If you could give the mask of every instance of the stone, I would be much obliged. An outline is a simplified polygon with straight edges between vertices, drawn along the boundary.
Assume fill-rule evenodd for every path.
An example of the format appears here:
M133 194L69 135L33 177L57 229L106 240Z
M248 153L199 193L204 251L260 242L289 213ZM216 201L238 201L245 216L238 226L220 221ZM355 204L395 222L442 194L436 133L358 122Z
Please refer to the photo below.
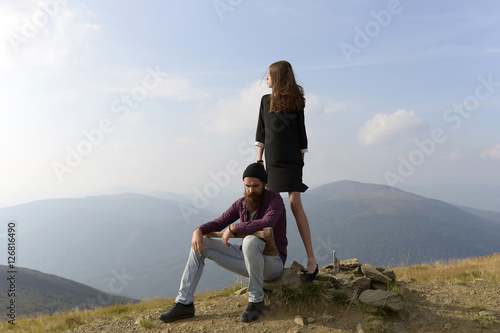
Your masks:
M294 323L295 323L300 326L304 326L305 324L304 325L304 320L301 316L297 315L296 317L295 315Z
M377 306L382 306L387 308L393 311L400 311L404 308L404 304L401 299L399 295L393 292L389 292L380 290L372 290L370 289L363 292L359 297L359 301L365 304Z
M370 288L371 284L371 279L368 278L364 276L363 277L359 277L352 280L352 288L359 294L360 294L364 291Z
M345 288L352 288L353 284L352 285L352 281L350 281L348 277L344 276L337 276L335 283L338 287L342 289Z
M490 316L494 317L498 314L497 313L493 311L483 310L484 311L480 311L479 314L481 316Z
M284 268L279 278L272 281L264 281L263 288L266 290L271 291L279 287L284 286L292 288L298 287L303 283L299 275L290 268Z
M373 280L381 282L387 284L388 284L393 281L392 280L380 272L372 266L368 264L361 265L361 269L364 275L369 278Z
M387 289L387 284L377 281L373 280L371 283L371 289L381 290L386 291Z
M394 282L396 278L396 276L393 270L386 270L381 273L383 274L389 278Z
M353 259L341 260L340 262L340 266L342 266L350 268L356 268L362 266L357 258L351 258Z
M407 331L405 324L400 322L394 322L393 325L393 329L394 333L406 333Z
M384 322L378 319L377 319L369 321L366 325L368 331L373 332L382 332L386 331L386 326L385 328Z
M354 275L357 274L363 274L360 271L360 267L355 268L351 268L343 266L340 266L340 270L342 273Z
M315 278L317 280L324 281L328 281L335 282L336 280L335 276L332 275L327 273L319 272L318 273Z
M298 273L300 273L301 270L305 269L305 267L297 262L295 261L290 265L290 269L295 272Z
M362 323L358 323L358 324L356 328L356 332L359 333L366 333L366 332Z
M248 291L248 287L244 287L244 288L238 290L233 293L236 295L242 295L247 293Z

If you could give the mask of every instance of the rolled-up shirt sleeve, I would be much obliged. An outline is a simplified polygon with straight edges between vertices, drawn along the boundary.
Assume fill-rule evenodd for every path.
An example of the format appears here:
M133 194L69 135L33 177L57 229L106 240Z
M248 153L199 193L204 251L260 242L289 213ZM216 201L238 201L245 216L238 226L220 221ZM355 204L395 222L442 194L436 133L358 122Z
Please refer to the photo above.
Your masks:
M240 218L238 207L238 200L221 215L221 216L214 220L204 224L199 227L204 235L210 232L217 232L222 230L232 223L236 221Z

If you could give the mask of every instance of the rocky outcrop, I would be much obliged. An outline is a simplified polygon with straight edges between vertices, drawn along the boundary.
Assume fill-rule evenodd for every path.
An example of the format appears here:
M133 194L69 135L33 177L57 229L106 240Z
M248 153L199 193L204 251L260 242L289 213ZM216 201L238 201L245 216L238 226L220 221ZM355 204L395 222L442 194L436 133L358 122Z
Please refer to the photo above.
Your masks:
M361 264L358 259L354 258L330 264L320 268L313 283L322 283L326 285L330 294L343 293L350 297L353 301L376 306L381 306L396 312L402 310L404 305L400 296L396 293L387 291L389 285L394 282L396 277L393 271L387 270L382 267L377 267L367 264ZM264 289L270 291L280 286L297 287L303 283L307 283L300 278L300 271L305 268L296 262L293 262L289 268L285 268L279 278L273 281L268 282L264 282Z

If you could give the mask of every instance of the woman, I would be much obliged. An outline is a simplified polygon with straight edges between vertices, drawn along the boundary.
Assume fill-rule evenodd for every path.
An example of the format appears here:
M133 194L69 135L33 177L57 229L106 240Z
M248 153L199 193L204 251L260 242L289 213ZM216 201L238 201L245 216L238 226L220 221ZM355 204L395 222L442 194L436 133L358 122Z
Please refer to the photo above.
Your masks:
M263 163L262 157L265 151L265 159L268 178L267 189L276 192L288 192L289 196L291 209L296 221L298 229L305 247L308 259L307 269L303 270L301 276L306 279L312 281L318 272L318 267L313 251L310 230L308 220L302 205L300 193L306 191L308 187L302 183L302 170L304 163L304 154L307 150L307 139L304 118L305 101L303 88L296 83L292 67L287 61L278 61L269 67L267 79L268 87L272 89L272 93L262 97L261 102L255 144L258 148L257 162Z

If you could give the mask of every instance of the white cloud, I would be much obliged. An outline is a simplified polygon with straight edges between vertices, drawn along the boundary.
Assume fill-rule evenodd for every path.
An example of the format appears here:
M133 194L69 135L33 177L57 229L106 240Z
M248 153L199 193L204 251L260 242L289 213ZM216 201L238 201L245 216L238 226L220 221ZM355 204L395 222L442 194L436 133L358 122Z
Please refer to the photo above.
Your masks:
M331 113L341 111L347 109L347 105L344 103L328 100L323 99L316 95L310 94L306 94L305 99L306 97L306 108L305 110L306 114L314 114L312 115L318 114Z
M365 146L372 146L388 142L409 131L417 130L422 128L424 124L422 120L415 115L413 111L398 110L392 114L384 114L380 113L375 115L372 119L368 121L362 126L357 135L357 138L360 143Z
M211 94L204 90L193 87L192 83L188 79L180 78L167 77L162 79L158 88L151 91L151 95L160 98L179 101L196 100L211 98Z
M253 83L249 86L243 89L238 93L228 98L220 99L215 107L203 112L200 116L200 124L204 131L208 133L227 134L232 134L251 131L253 134L257 125L258 115L261 97L269 91L261 89L260 80Z
M464 151L463 150L459 148L454 148L456 149L453 149L448 153L444 155L441 157L443 160L452 161L459 161L464 159L470 156L470 152Z
M192 100L201 100L210 98L211 94L204 90L194 87L192 82L186 78L178 77L174 77L170 74L163 71L160 67L146 66L144 69L132 68L119 69L111 74L110 80L117 83L112 83L109 85L101 87L102 90L125 95L132 95L132 99L136 102L148 97L152 97L182 102Z
M30 67L43 70L63 70L69 65L77 63L86 56L90 44L89 42L100 29L100 25L88 22L96 16L81 4L51 0L41 2L33 0L28 2L9 2L0 4L0 37L5 41L0 49L0 68L9 68L13 66Z
M500 144L497 144L491 148L484 150L480 155L481 158L485 159L500 160Z

